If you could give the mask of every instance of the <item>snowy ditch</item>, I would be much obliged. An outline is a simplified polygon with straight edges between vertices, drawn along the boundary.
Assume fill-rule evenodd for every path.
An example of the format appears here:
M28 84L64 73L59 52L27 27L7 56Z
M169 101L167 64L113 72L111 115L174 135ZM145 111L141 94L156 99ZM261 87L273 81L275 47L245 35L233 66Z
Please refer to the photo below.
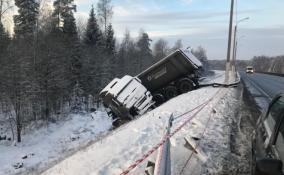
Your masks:
M106 137L100 141L95 143L87 148L76 153L43 173L43 175L52 175L56 174L61 175L111 175L119 174L160 141L169 118L171 114L176 116L190 110L200 104L209 99L218 92L218 95L191 121L179 132L171 138L172 174L202 174L219 174L229 170L231 165L230 160L232 157L232 146L230 143L232 139L232 126L238 123L235 118L236 112L240 106L240 94L236 88L220 88L206 87L179 96L169 101L157 108L147 113L139 118L124 125L112 132ZM198 154L193 156L191 160L186 165L186 161L191 152L184 147L185 142L183 137L192 138L201 138L198 150ZM144 161L128 174L143 174L146 166L147 161ZM184 122L192 113L175 120L172 128L174 129ZM223 81L225 76L216 76L215 81ZM155 160L156 152L149 158ZM233 156L235 161L240 156ZM245 140L247 137L240 137ZM204 131L204 137L201 136ZM183 172L179 171L184 168ZM208 127L205 123L209 123Z
M0 175L19 174L38 174L49 166L56 163L70 155L79 149L88 146L100 136L109 130L112 126L112 120L108 118L105 112L98 111L90 114L76 115L70 115L67 121L63 121L46 126L48 127L34 128L32 125L29 129L29 132L25 133L22 138L22 142L11 146L11 142L1 143L0 146Z

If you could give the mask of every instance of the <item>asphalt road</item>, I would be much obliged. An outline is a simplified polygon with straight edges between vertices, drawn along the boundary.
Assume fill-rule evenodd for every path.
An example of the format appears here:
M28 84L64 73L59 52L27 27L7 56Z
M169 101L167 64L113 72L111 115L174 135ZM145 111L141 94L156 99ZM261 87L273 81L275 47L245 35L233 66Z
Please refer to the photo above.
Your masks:
M240 72L240 75L245 85L257 102L259 107L263 109L267 107L269 103L273 98L274 96L280 92L284 92L284 77L271 75L259 73L249 74L244 73L246 72Z

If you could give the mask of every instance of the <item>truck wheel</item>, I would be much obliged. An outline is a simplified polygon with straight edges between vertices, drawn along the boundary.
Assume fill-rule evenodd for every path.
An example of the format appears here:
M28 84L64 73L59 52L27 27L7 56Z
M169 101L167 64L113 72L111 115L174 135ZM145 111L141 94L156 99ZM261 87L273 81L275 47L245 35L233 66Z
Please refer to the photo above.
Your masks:
M162 94L158 93L153 95L153 99L155 102L155 106L159 106L163 103L165 102L165 98Z
M122 119L118 119L114 121L113 120L112 126L113 124L113 129L115 129L126 123L130 121L131 120Z
M166 87L164 91L165 95L165 98L168 100L178 95L178 92L176 87L174 86L170 86Z
M187 79L185 79L181 80L178 84L178 89L181 94L184 93L191 91L194 89L194 84L191 80Z
M117 120L114 120L112 124L113 126L113 128L118 128L121 124L121 120L119 119L115 119Z
M131 107L129 111L130 114L134 117L138 115L136 108L132 107Z

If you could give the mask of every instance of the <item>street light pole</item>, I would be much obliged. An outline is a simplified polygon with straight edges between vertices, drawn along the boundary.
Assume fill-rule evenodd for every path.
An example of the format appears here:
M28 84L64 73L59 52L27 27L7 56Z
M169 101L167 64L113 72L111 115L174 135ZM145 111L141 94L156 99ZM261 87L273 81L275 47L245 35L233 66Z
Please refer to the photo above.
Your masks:
M239 39L243 38L244 36L243 34L241 37L237 38L235 44L234 52L233 55L234 53L233 58L234 67L236 68L236 59L238 47L238 43ZM236 69L235 68L235 70L236 70Z
M231 65L235 72L236 62L236 54L237 40L236 36L237 38L237 33L238 25L239 23L249 19L249 17L247 17L242 19L241 19L236 22L234 29L234 34L233 45L234 43L233 48L233 54L232 65Z
M234 28L234 32L233 45L234 43L233 48L233 54L232 63L231 67L234 72L235 70L234 71L235 63L235 59L236 45L237 41L236 41L237 27L237 23Z
M231 50L231 46L232 32L233 19L234 5L234 0L231 0L230 18L229 28L228 41L227 55L226 70L226 78L225 78L226 80L224 81L228 81L229 77L230 65Z

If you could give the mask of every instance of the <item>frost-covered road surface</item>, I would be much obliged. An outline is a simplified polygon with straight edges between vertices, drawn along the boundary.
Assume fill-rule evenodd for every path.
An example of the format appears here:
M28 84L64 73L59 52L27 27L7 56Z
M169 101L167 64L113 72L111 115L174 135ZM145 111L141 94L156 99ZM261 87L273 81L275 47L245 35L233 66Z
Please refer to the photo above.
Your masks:
M258 105L261 109L266 109L273 98L276 95L280 92L284 92L284 77L274 75L270 75L261 73L247 74L244 72L240 72L241 77L250 93L254 98Z
M235 112L239 102L236 100L238 95L236 89L230 88L220 88L206 87L179 96L171 100L137 119L122 126L108 135L108 136L85 149L64 160L50 169L43 173L43 175L111 175L119 174L151 148L160 141L167 122L171 114L178 115L193 108L209 99L217 93L217 96L190 122L179 132L171 138L172 174L217 174L226 170L231 149L230 145L232 125L234 120ZM184 137L200 137L204 131L206 135L201 140L200 147L198 148L199 154L194 156L185 167L186 160L191 152L184 148ZM145 161L130 173L134 175L143 174L147 161ZM192 113L174 121L173 128L174 129L184 122L189 116L190 118ZM218 80L224 80L224 76L218 76ZM155 159L156 151L150 158ZM183 166L185 168L183 173L180 172ZM208 127L205 123L209 123ZM212 120L208 121L209 117Z

